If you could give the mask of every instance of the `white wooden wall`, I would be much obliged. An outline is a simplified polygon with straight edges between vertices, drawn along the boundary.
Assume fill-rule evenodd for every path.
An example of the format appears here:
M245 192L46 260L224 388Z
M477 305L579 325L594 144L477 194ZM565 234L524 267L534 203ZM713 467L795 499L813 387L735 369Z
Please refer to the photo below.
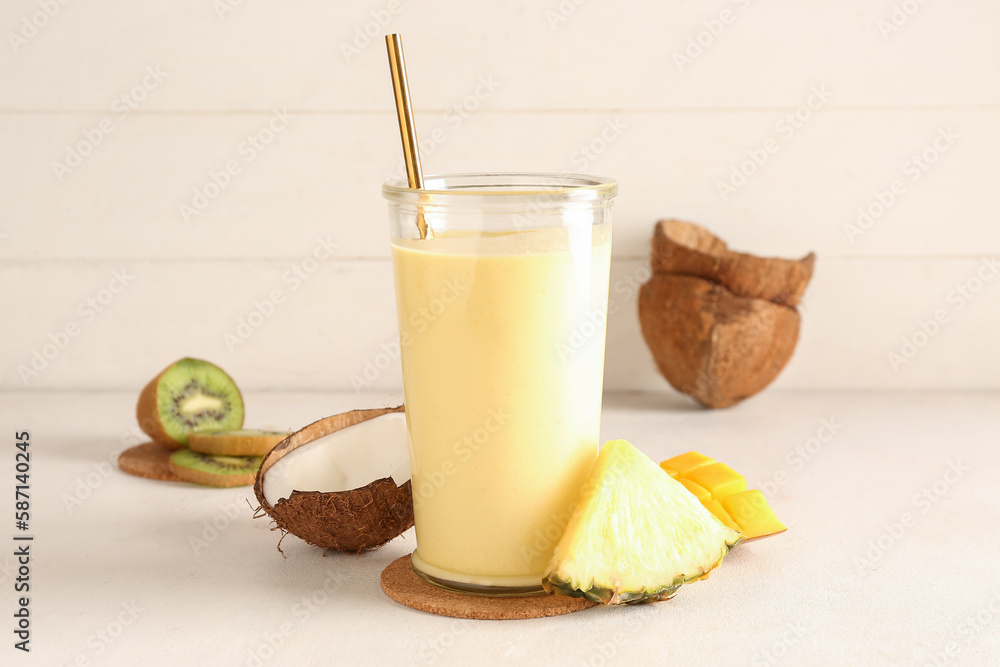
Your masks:
M816 250L820 260L806 299L802 340L778 385L788 388L1000 388L1000 268L989 263L1000 250L1000 39L1000 5L990 0L879 0L547 1L371 0L241 0L4 0L0 10L0 322L0 389L136 388L172 359L189 354L217 361L247 389L396 389L400 384L382 180L402 169L382 34L403 32L426 173L483 170L582 171L619 178L612 295L619 307L609 324L606 387L617 391L664 388L638 332L634 280L644 278L651 225L660 217L679 217L705 224L737 249L794 257ZM768 157L739 187L719 193L749 153ZM888 206L863 229L857 224L859 206L880 212L879 193ZM904 339L915 345L894 369L888 354L903 354Z

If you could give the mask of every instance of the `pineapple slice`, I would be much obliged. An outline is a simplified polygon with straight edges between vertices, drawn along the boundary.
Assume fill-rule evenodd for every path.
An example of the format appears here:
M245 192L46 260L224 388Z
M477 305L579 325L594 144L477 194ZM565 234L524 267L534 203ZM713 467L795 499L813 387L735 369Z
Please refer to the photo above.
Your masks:
M624 439L605 443L582 491L580 501L546 570L542 583L547 591L612 604L629 604L667 599L683 584L703 577L720 564L729 550L743 539L739 532L723 525L681 484L667 475L649 458Z
M739 526L740 530L748 539L765 536L785 531L786 527L775 516L762 492L758 490L749 490L730 495L720 500L721 505Z

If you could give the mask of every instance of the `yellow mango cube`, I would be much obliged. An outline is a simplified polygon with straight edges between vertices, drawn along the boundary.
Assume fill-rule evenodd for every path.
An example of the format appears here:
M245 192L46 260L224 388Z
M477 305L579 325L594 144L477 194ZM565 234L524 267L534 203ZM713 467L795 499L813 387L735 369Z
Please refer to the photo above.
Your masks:
M687 476L688 472L698 467L714 463L714 459L706 456L695 451L690 451L684 454L679 455L661 462L661 467L677 471L680 476Z
M719 500L720 504L738 525L740 530L748 539L765 536L784 531L786 527L777 519L760 490L749 490L731 494Z
M727 465L723 463L712 463L707 465L698 467L688 472L684 476L709 491L712 497L717 500L739 492L745 491L747 487L745 478Z
M711 499L711 495L709 491L688 479L682 477L677 480L687 488L693 495L701 501Z
M672 469L665 465L665 462L660 464L660 467L672 477L672 478L677 479L679 476L678 470Z
M719 501L710 498L701 500L702 504L726 526L735 530L742 532L739 526L725 510Z

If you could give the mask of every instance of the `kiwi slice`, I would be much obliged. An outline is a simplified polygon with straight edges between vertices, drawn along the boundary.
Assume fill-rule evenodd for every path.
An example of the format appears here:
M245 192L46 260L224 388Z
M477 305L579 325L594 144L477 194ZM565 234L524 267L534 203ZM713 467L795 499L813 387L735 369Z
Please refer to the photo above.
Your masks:
M199 430L221 430L238 429L243 425L244 409L242 397L232 378L220 368L208 362L191 358L184 358L170 365L146 385L140 395L137 407L137 417L141 428L155 441L174 449L188 445L188 433Z
M262 461L261 457L216 456L197 452L184 448L171 452L169 464L171 471L179 478L185 481L216 487L230 487L250 485L254 483L256 472Z
M262 456L266 454L276 445L289 436L288 432L246 429L237 430L209 431L200 431L189 434L189 447L192 451L216 455L239 456Z

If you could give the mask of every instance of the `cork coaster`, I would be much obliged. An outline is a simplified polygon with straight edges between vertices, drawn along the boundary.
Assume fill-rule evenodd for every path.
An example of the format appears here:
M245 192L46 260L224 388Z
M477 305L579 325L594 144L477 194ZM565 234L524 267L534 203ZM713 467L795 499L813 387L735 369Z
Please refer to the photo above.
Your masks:
M391 598L402 605L425 612L450 617L485 620L516 620L556 616L583 610L599 604L585 599L554 595L544 595L503 598L485 597L451 592L426 583L414 573L408 555L397 559L384 569L381 576L382 589Z
M169 464L169 457L172 450L154 442L147 442L130 448L122 452L118 458L118 466L122 471L137 476L145 478L168 481L183 481L171 471Z

